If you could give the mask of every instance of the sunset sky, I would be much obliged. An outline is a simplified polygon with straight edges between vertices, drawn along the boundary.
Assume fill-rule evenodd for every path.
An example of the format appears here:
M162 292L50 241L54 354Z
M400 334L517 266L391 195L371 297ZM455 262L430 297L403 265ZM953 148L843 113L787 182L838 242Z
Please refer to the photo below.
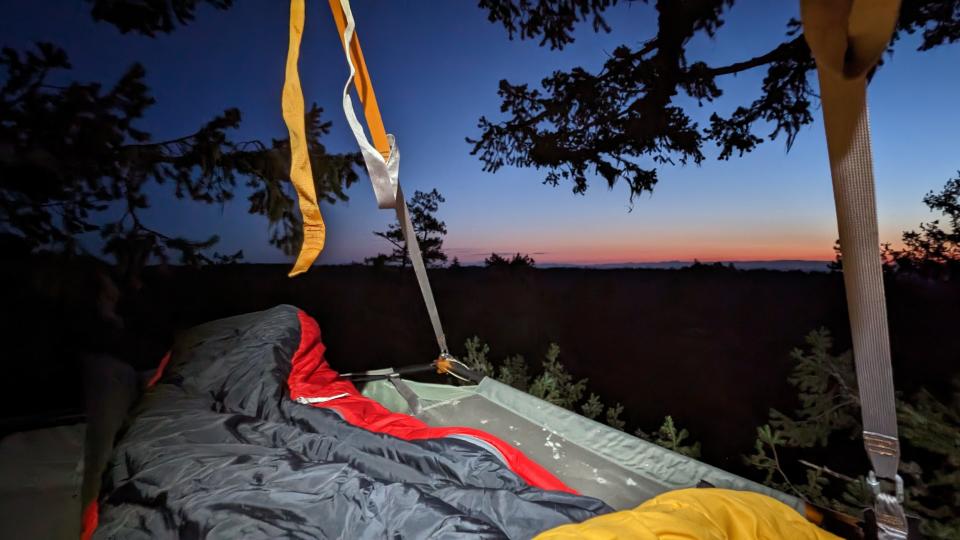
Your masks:
M489 23L474 1L417 1L355 0L353 8L387 129L397 136L402 153L401 180L407 192L438 188L447 199L439 214L450 230L444 246L449 256L471 263L493 252L526 252L542 263L596 263L692 260L830 259L837 234L823 131L819 121L803 130L789 154L779 139L737 160L717 161L714 147L705 147L709 159L700 166L663 166L655 193L636 200L631 212L626 188L594 184L583 197L571 193L569 185L542 186L543 171L506 168L495 174L484 173L463 138L476 135L479 116L499 117L498 80L536 84L554 70L582 66L594 72L617 45L639 43L652 36L656 16L651 6L639 3L618 7L607 15L614 32L594 34L588 24L578 31L576 43L559 53L534 42L509 41L503 28ZM111 83L135 60L146 64L148 81L157 102L140 125L158 140L183 135L228 106L240 107L245 118L235 140L280 138L286 135L279 108L287 39L287 1L244 1L225 13L202 8L195 23L155 39L120 34L111 26L92 22L86 2L18 2L4 0L0 45L22 48L37 40L53 41L66 49L74 66L70 78ZM955 98L960 84L960 46L946 46L927 53L916 52L917 36L907 36L869 87L882 241L896 241L903 230L935 217L921 203L925 193L939 188L960 169L960 109ZM221 253L243 249L249 262L286 262L292 260L269 245L265 219L247 215L243 193L224 208L174 201L168 187L152 190L153 208L144 215L153 228L199 238L219 233ZM330 151L352 151L356 146L343 120L338 98L347 70L326 1L310 1L300 65L306 99L322 105L334 131L323 142ZM797 2L738 1L714 42L698 37L688 50L689 59L724 64L762 54L783 40L786 20L797 14ZM349 189L350 202L324 207L329 241L319 263L357 262L389 247L370 232L384 229L394 214L377 209L366 177ZM725 93L716 108L725 113L756 98L763 70L720 80ZM715 108L704 107L693 116L702 126Z

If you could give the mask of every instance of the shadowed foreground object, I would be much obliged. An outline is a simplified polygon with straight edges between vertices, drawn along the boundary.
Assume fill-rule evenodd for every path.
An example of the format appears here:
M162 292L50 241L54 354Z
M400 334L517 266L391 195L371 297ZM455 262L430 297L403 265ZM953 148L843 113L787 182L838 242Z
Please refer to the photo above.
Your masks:
M4 438L0 444L0 477L5 485L0 490L0 507L4 510L0 520L0 538L23 538L76 539L80 532L81 496L83 469L85 424L75 424L13 434Z

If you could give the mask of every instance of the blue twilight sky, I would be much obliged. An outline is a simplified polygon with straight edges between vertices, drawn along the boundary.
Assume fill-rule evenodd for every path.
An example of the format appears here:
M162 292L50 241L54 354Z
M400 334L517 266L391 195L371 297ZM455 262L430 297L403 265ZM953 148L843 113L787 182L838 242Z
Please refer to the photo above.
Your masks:
M508 41L504 29L488 22L473 0L440 1L354 0L353 9L388 131L395 133L402 151L401 179L407 192L437 188L447 197L440 216L448 224L446 251L466 262L480 259L491 252L529 252L542 262L594 263L663 260L828 259L837 233L821 122L804 128L789 154L779 139L742 158L719 162L712 146L703 165L663 167L655 194L638 199L630 212L626 187L609 190L598 182L584 196L542 185L542 171L506 168L495 174L484 173L463 138L477 134L477 118L499 116L498 80L536 84L554 70L580 66L597 71L608 53L621 43L636 45L652 35L656 20L651 5L623 5L609 12L612 33L594 34L588 24L578 30L576 43L558 53L528 41ZM74 69L68 77L112 83L134 61L143 62L156 103L141 124L157 140L184 135L227 106L243 110L243 123L235 140L286 136L279 108L287 41L288 2L281 0L245 0L225 13L202 7L195 22L157 39L121 34L111 26L91 21L88 3L77 0L34 2L0 0L0 45L22 48L37 40L51 40L68 50ZM944 46L927 53L916 53L917 36L908 36L871 84L870 95L882 240L896 241L901 231L933 217L920 202L926 192L941 187L960 167L960 110L955 97L960 81L960 46ZM224 208L175 201L165 188L152 191L153 207L144 216L155 228L199 238L219 233L221 253L243 249L251 262L285 262L291 259L268 245L266 220L246 214L243 194ZM322 106L334 129L324 142L330 151L352 151L355 145L343 122L338 100L347 69L326 1L310 0L300 66L306 99ZM797 1L740 0L714 41L698 37L689 48L689 58L719 65L755 56L782 42L786 20L798 14ZM392 212L377 210L369 184L364 177L349 190L350 202L323 207L329 238L320 263L354 262L388 247L370 232L383 229L393 218ZM762 70L721 79L725 94L716 107L724 113L757 97ZM713 108L693 111L702 126Z

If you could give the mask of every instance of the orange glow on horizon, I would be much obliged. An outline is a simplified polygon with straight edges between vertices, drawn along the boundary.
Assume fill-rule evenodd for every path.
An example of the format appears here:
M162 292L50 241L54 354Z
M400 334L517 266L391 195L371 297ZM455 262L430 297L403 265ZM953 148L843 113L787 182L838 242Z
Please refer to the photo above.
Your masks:
M593 248L579 249L574 248L546 249L539 250L533 249L494 250L501 254L520 252L531 255L537 262L545 263L598 264L633 263L651 263L671 261L688 261L699 260L705 262L803 260L825 261L833 260L835 256L832 248L824 249L820 246L814 247L798 247L793 249L770 246L739 246L735 249L725 246L680 246L672 248L639 249L635 246L619 248L598 246ZM477 260L482 261L485 256L478 256Z
M639 241L627 241L609 236L590 241L574 237L559 241L549 237L523 240L515 243L478 243L469 249L452 246L445 248L450 258L457 256L462 262L482 262L491 252L506 256L518 253L530 255L539 263L587 265L674 262L690 262L697 260L702 262L771 261L795 260L816 261L831 261L835 259L834 242L830 235L802 234L789 235L778 231L777 235L714 239L705 238L690 239L671 234L653 235ZM901 243L893 243L892 248L902 248Z

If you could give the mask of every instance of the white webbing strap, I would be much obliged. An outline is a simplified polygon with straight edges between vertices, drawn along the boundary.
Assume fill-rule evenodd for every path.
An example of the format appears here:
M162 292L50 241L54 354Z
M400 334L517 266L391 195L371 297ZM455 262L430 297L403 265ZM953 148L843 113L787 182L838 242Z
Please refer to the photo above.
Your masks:
M400 155L393 135L387 135L390 146L389 159L385 160L381 153L370 143L356 115L350 93L350 89L356 75L356 70L350 51L350 46L355 32L355 23L350 6L349 0L339 0L346 20L343 38L345 56L349 69L349 76L345 83L342 95L342 103L345 116L359 146L372 184L379 208L384 209L396 207Z
M343 90L343 105L345 116L360 148L372 184L379 208L386 209L391 208L395 209L407 249L428 313L442 357L449 354L447 344L417 237L398 178L400 154L393 135L387 135L390 146L389 158L385 160L383 156L369 141L356 115L350 93L350 88L356 75L356 68L350 53L350 46L354 36L355 24L349 0L339 0L346 20L343 38L345 56L350 73Z
M441 357L449 357L449 351L425 265L416 234L402 190L398 185L396 212L403 231L403 235L408 252L428 313L435 335Z
M889 534L880 538L906 538L906 519L899 503L902 496L902 481L897 474L900 456L892 369L878 233L865 83L862 79L851 83L860 87L848 92L838 89L835 82L827 81L821 72L821 94L825 119L832 115L835 108L826 104L855 106L859 111L849 150L837 159L830 158L843 261L843 273L848 307L862 416L864 444L873 469L868 479L877 498L875 508L879 524L884 519L894 531L898 530L903 534ZM898 494L883 493L876 477L884 478L896 482Z
M878 227L866 92L866 76L885 49L899 13L899 1L892 0L801 0L804 33L816 60L837 214L844 277L862 415L864 444L873 469L868 478L876 496L874 508L880 539L906 539L907 524L902 505L902 481L898 475L900 454ZM894 494L881 490L877 476L896 483Z

